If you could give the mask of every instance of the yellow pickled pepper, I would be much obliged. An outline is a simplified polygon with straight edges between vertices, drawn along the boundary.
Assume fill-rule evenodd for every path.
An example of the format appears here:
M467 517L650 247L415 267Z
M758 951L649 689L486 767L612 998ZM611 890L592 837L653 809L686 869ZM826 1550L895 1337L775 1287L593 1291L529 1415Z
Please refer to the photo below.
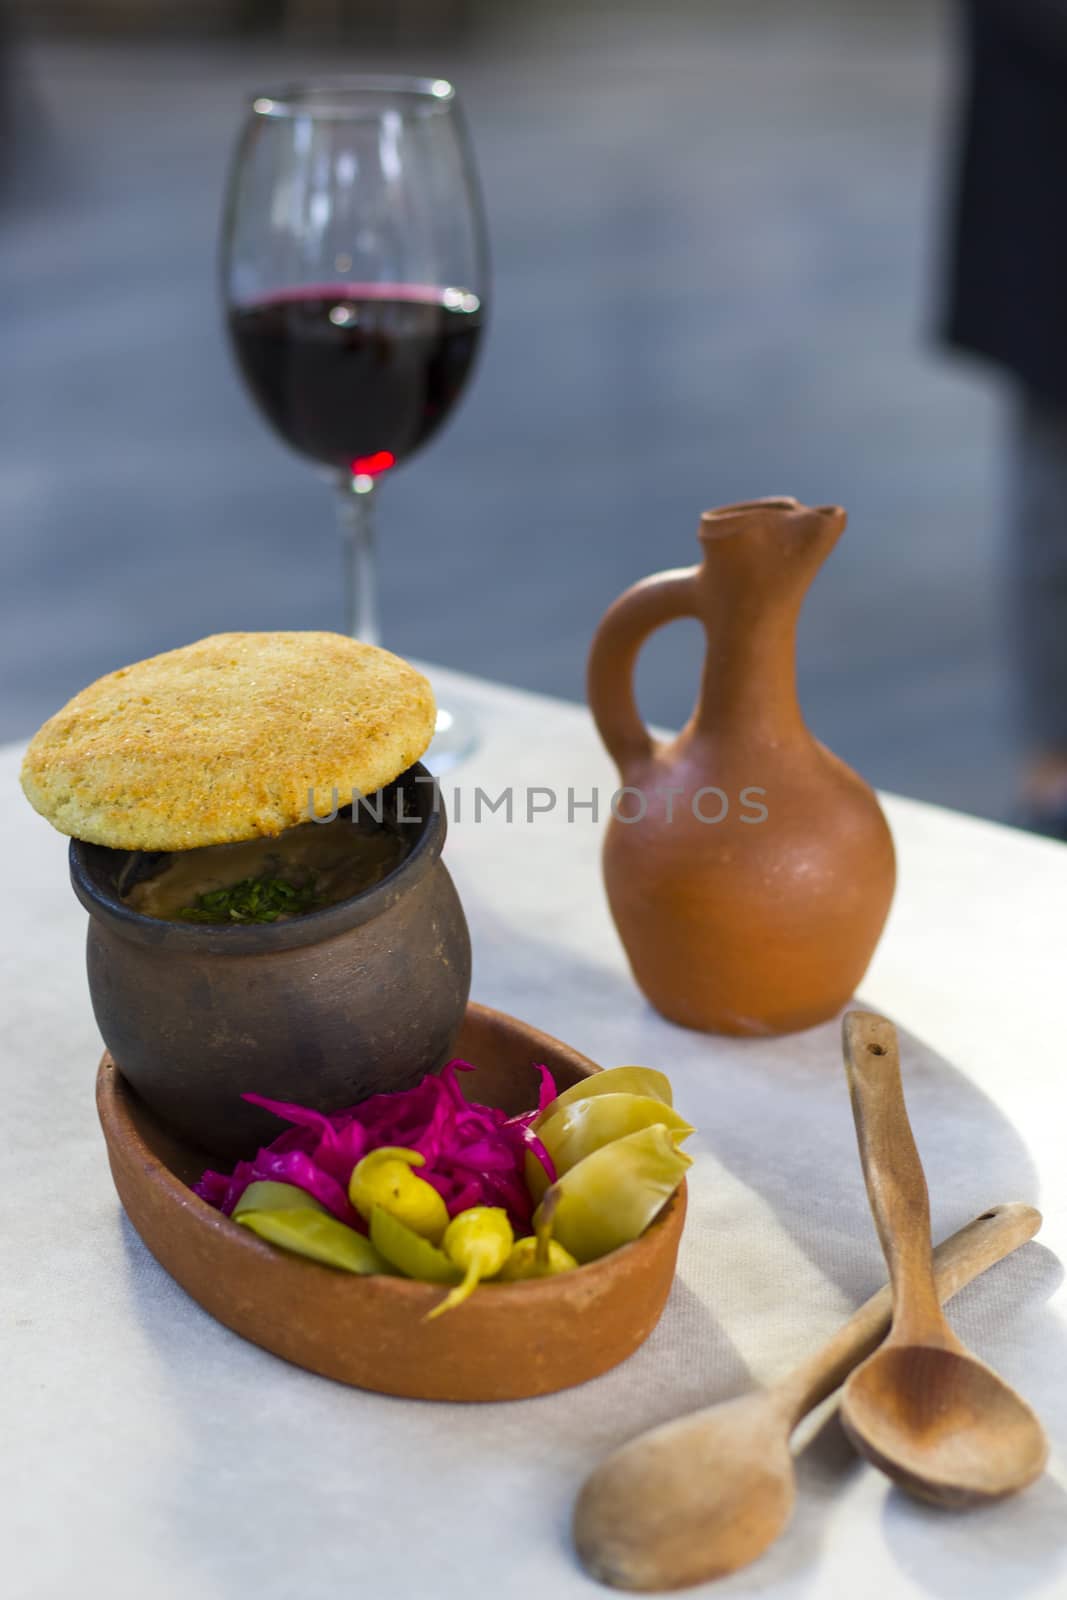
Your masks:
M496 1276L507 1261L514 1241L514 1236L506 1211L498 1207L475 1206L458 1213L449 1224L442 1242L443 1251L464 1273L463 1279L427 1316L426 1320L431 1320L462 1303L474 1290L480 1280Z
M349 1198L356 1211L369 1223L376 1207L386 1210L413 1231L436 1245L442 1240L449 1222L448 1212L442 1197L434 1187L412 1171L413 1167L424 1166L425 1158L420 1152L407 1148L382 1146L368 1153L354 1168L349 1183Z
M534 1234L517 1239L495 1281L508 1282L518 1282L553 1276L576 1268L580 1264L558 1241L547 1237L542 1241Z

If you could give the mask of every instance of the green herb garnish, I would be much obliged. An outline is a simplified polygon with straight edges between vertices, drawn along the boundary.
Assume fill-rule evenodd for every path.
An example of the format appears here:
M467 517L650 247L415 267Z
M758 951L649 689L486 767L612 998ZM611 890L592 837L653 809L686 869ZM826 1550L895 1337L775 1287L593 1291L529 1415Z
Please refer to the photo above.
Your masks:
M283 916L295 916L318 908L322 903L316 892L314 875L304 886L298 887L281 878L265 874L256 877L249 877L229 886L198 895L194 905L182 908L176 914L178 919L193 922L220 924L272 923Z

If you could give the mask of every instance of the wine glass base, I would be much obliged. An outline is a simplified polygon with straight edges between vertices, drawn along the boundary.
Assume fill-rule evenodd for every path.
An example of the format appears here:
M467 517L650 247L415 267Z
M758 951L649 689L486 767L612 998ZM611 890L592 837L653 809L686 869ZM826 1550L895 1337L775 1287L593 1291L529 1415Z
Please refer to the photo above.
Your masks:
M452 769L472 754L480 742L480 733L476 722L470 713L464 709L438 707L434 737L420 760L435 777Z

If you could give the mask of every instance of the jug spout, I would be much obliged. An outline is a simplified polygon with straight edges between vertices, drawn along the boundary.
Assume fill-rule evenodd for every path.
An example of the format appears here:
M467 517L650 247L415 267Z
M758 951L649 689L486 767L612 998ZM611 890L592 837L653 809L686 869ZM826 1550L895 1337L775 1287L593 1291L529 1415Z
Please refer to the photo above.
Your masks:
M833 548L846 526L847 514L842 507L834 505L807 507L793 497L771 497L732 504L703 512L698 533L706 561L716 558L727 540L742 544L743 551L730 549L729 556L736 561L742 554L753 562L761 561L774 551L791 558L794 565L805 558L810 564L812 576Z

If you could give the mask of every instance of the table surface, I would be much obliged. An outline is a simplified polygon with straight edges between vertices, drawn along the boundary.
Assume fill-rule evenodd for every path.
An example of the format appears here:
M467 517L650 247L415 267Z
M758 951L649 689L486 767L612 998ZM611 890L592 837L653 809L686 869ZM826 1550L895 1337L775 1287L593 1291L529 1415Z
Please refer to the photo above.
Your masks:
M646 1427L787 1372L885 1278L865 1199L834 1023L785 1040L731 1041L678 1030L654 1015L632 983L600 890L597 825L585 809L568 821L565 795L611 797L615 776L582 709L434 671L440 699L467 702L484 731L481 751L443 783L451 828L445 856L466 906L475 948L474 997L527 1018L607 1065L637 1061L665 1068L698 1134L678 1277L661 1324L640 1352L605 1378L556 1397L489 1407L420 1404L351 1391L285 1365L214 1323L155 1264L124 1217L111 1185L91 1093L99 1047L83 976L84 915L68 889L63 841L32 813L17 790L18 748L0 749L0 808L11 908L0 948L6 1209L0 1236L0 1526L12 1600L105 1592L113 1600L326 1600L340 1593L428 1600L506 1592L510 1600L565 1600L604 1592L578 1569L568 1543L569 1512L579 1483L605 1452ZM852 1455L831 1413L800 1455L798 1509L791 1529L756 1566L698 1594L1008 1598L1067 1594L1067 1295L1058 1258L1067 1248L1060 998L1064 979L1067 849L996 826L898 798L886 802L901 861L897 904L860 998L901 1025L908 1101L930 1184L935 1235L942 1237L997 1200L1029 1199L1045 1211L1043 1234L955 1301L956 1330L1025 1394L1046 1422L1054 1449L1048 1476L1016 1501L966 1516L918 1507ZM510 784L517 810L472 820L474 789L496 796ZM560 794L558 808L526 823L524 795L537 786Z

